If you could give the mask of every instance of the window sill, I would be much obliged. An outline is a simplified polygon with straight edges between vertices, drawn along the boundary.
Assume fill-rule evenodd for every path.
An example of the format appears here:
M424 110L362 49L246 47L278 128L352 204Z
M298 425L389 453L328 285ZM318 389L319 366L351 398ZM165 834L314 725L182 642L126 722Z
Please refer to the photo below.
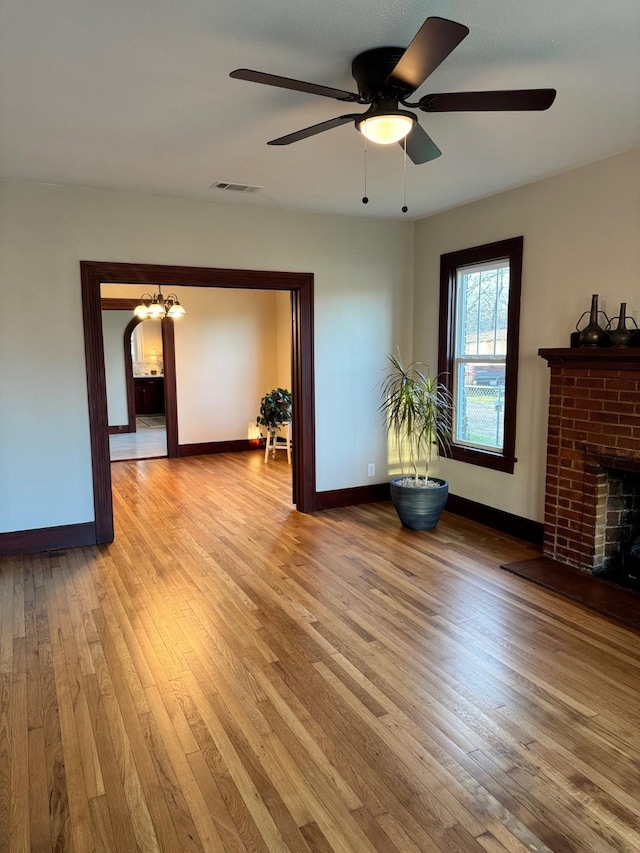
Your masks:
M444 455L448 458L467 463L506 473L513 474L516 461L516 457L508 457L502 454L465 447L457 445L451 445Z

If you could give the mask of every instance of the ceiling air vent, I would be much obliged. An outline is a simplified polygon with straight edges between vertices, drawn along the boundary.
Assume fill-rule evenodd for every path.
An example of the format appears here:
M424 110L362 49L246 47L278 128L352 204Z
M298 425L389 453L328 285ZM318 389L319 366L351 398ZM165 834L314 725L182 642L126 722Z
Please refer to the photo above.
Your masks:
M215 189L246 193L252 193L263 189L263 187L223 181L217 181L211 185L210 189Z

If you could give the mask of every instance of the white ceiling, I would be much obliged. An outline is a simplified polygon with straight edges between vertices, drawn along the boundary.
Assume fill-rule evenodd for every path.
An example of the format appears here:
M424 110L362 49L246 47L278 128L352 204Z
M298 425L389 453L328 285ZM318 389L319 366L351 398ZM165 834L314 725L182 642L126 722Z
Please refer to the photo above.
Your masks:
M399 146L368 147L368 205L363 207L363 137L349 124L286 147L267 146L266 141L352 110L326 98L230 79L229 71L244 67L354 91L350 68L352 58L362 50L387 45L406 46L427 16L442 16L467 25L471 33L423 85L413 100L429 92L554 87L559 95L547 112L419 114L419 120L443 152L441 158L418 167L408 163L408 217L422 216L548 176L640 145L640 0L435 0L421 3L398 0L262 0L4 0L0 26L0 168L3 175L52 182L155 192L208 200L372 216L401 217L403 156ZM216 179L259 185L265 190L250 196L208 189Z

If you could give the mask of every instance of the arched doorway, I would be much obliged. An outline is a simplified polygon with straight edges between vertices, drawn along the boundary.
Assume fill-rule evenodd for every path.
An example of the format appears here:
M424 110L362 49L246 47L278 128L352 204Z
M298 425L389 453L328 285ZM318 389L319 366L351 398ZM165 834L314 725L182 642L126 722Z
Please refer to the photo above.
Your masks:
M166 318L161 321L163 354L165 381L165 405L167 440L167 457L172 458L178 457L177 412L175 377L175 346L173 320ZM129 431L135 431L135 413L133 375L131 352L129 345L131 334L143 320L133 316L124 331L123 342L123 353L124 357ZM111 298L101 298L101 310L132 312L139 303L139 299ZM87 331L85 326L85 342L87 338Z
M315 464L315 428L313 344L313 274L281 272L80 261L81 278L94 494L96 542L109 542L113 540L113 518L107 422L106 387L102 341L101 284L131 284L169 288L173 286L218 287L290 291L292 295L293 332L292 339L292 387L294 402L293 436L295 449L293 471L293 501L300 512L312 512L316 507ZM165 362L165 392L175 400L175 367ZM177 437L177 419L170 425L170 406L167 406L167 434L173 428ZM167 340L173 346L173 321L162 321L167 323Z

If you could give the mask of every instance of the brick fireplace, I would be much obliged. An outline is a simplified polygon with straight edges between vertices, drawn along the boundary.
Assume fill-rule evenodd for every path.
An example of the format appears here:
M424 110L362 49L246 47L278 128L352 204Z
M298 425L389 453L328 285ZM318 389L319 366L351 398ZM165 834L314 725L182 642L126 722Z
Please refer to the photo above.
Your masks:
M608 569L634 525L640 521L640 349L631 348L623 349L577 348L573 349L543 349L538 353L548 361L551 372L545 507L544 556L591 573L600 573Z

